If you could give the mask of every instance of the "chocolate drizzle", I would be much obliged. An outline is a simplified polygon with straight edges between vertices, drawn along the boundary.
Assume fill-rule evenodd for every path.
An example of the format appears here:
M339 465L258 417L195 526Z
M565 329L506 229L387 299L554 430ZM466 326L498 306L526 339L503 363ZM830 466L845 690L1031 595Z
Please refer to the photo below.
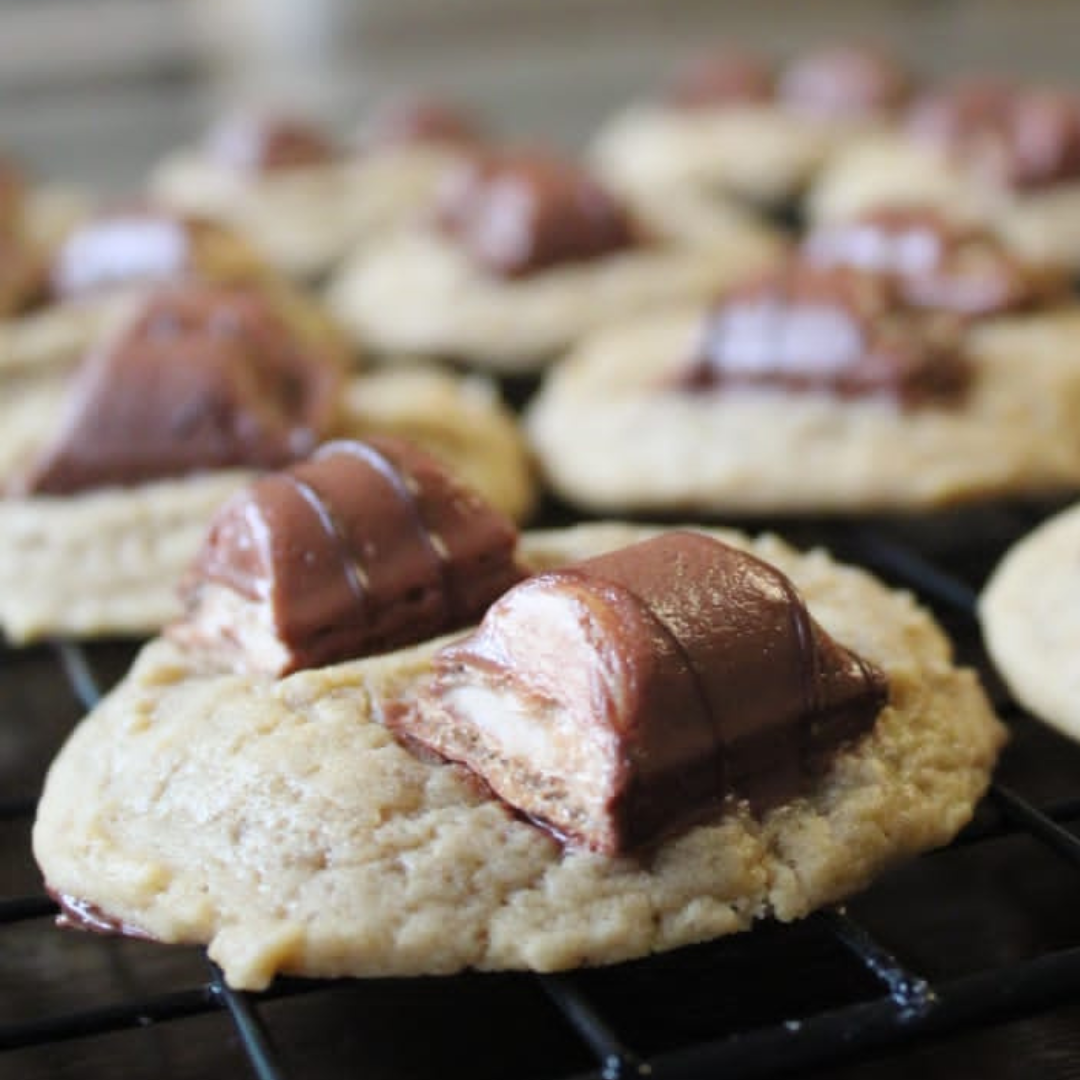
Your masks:
M435 223L444 233L457 241L480 268L505 279L526 276L562 264L591 260L629 248L642 239L628 212L599 182L575 166L550 155L534 152L475 155L449 174L439 192Z
M415 706L391 717L395 730L470 768L511 805L559 833L608 855L645 846L722 811L732 799L749 799L759 810L803 793L842 747L868 732L887 699L883 673L836 642L813 620L788 578L761 560L698 533L673 532L573 566L532 577L497 600L474 635L445 647L435 660L436 677Z
M906 122L907 130L915 137L943 149L973 171L995 183L1021 191L1036 190L1080 178L1080 96L1071 91L1020 86L997 79L973 78L960 80L920 97L911 107Z
M708 390L725 386L777 387L792 391L824 391L841 397L892 396L909 406L956 401L969 383L970 369L962 354L962 322L950 313L908 308L888 277L842 267L820 268L797 260L728 292L706 316L696 350L678 376L677 385L689 390Z
M229 656L237 669L282 674L413 644L476 620L491 601L523 575L512 559L517 534L514 526L453 478L431 457L402 440L380 437L365 442L331 442L288 471L263 478L225 505L212 523L206 542L182 588L187 614L169 633L184 644ZM234 596L225 601L231 616L221 619L222 589Z
M108 485L128 485L203 469L281 466L310 451L334 423L342 374L336 355L322 353L298 340L263 293L191 284L163 290L149 296L137 315L115 340L87 355L70 385L60 432L17 486L24 493L58 495Z

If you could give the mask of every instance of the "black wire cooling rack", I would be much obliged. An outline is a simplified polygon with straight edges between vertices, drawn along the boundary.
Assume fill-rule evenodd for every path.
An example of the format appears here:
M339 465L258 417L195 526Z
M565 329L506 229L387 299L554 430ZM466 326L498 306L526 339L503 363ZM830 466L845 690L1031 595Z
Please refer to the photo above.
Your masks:
M935 1075L936 1047L952 1046L945 1068L953 1075L1077 1075L1080 1023L1069 1008L1080 1003L1080 927L1072 928L1080 891L1080 840L1069 827L1080 815L1080 750L1025 717L991 682L999 709L1014 727L1008 782L996 782L975 820L952 845L888 876L845 910L826 911L792 926L766 925L750 934L610 968L559 975L468 975L439 979L310 981L282 979L263 995L233 991L207 959L187 952L182 985L139 971L149 953L172 952L149 944L61 933L48 925L57 908L47 895L14 891L0 899L0 956L11 957L3 939L30 926L35 945L21 946L4 989L11 1000L0 1028L0 1076L75 1075L234 1076L246 1070L262 1080L317 1076L488 1076L588 1078L814 1075L909 1075L913 1053L924 1076ZM840 553L915 591L954 633L964 660L986 666L978 644L974 586L999 552L981 525L960 544L955 524L928 537L870 525L831 530L824 540ZM8 733L35 724L42 684L49 695L72 694L82 709L92 705L130 657L64 642L42 649L4 655L5 709L19 711L23 693L31 694L26 714L2 717ZM39 775L24 778L32 791L0 799L0 825L16 831L25 849ZM37 997L33 983L37 976L63 988L64 1009ZM0 761L17 772L23 743L11 733L0 746ZM85 1049L122 1034L128 1042L100 1060ZM101 952L109 956L110 994L120 999L102 1001ZM189 1028L190 1018L217 1016L213 1029ZM1009 520L1014 533L1031 523L1022 517ZM897 1073L887 1066L907 1054ZM102 675L103 654L114 670Z

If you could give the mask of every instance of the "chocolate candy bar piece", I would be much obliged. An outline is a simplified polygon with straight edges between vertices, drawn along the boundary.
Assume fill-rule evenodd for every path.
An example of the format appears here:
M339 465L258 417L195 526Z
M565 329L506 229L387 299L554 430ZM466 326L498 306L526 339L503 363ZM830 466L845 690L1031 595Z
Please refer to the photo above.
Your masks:
M707 109L730 105L767 102L773 99L775 79L772 65L767 61L751 53L731 47L717 47L709 52L696 57L677 74L665 97L671 104L684 109Z
M913 136L938 146L990 181L1019 190L1038 189L1080 177L1080 97L1074 91L1020 86L997 79L968 79L959 80L921 96L912 106L907 119L907 128Z
M537 151L474 156L457 167L446 178L438 193L436 221L441 230L459 242L478 267L496 275L514 279L558 265L593 259L633 246L639 239L628 211L596 180L570 163Z
M402 647L475 622L493 600L523 576L514 561L516 527L428 455L404 440L383 437L363 442L336 440L321 447L305 462L259 480L228 502L216 516L204 545L181 589L187 615L169 631L175 640L210 652L239 670L278 675Z
M686 389L708 390L726 386L773 386L793 392L824 391L843 397L890 396L907 405L955 402L967 386L970 372L961 352L961 322L945 313L915 311L904 304L894 284L885 276L842 267L822 269L796 260L729 292L705 317L697 348L676 383Z
M360 131L360 145L367 150L413 144L453 145L466 147L479 145L485 139L480 123L467 111L439 98L413 95L389 100L374 111Z
M227 116L212 127L205 137L204 145L207 156L216 163L239 173L266 174L332 163L340 157L339 152L329 135L313 123L296 117L243 112Z
M880 48L864 43L845 43L810 52L794 60L782 74L778 88L778 98L784 105L817 117L833 119L858 119L886 115L900 108L908 97L911 83L908 73L895 57Z
M477 772L504 801L574 842L611 856L633 850L723 811L731 799L747 798L760 807L800 794L838 748L868 732L885 703L887 689L883 673L834 641L812 618L787 577L757 558L701 534L675 531L600 557L528 579L494 603L476 633L438 653L435 676L416 704L392 718L397 731Z
M254 280L264 272L261 261L241 238L223 226L203 219L157 208L136 206L106 214L87 222L71 233L56 253L51 270L51 291L57 299L79 299L110 289L135 285L154 285L190 278L227 282Z
M965 317L979 317L1028 308L1066 296L1068 285L1067 275L1052 268L1025 263L989 232L950 221L935 209L918 207L894 207L875 210L849 220L821 225L809 232L801 247L801 258L818 267L845 267L891 276L903 300L911 306L949 311Z
M59 434L16 488L28 494L65 494L107 485L128 485L199 470L232 467L278 467L309 453L331 429L343 373L336 354L323 354L299 342L264 293L191 284L159 291L148 298L133 321L113 341L88 354L73 377Z

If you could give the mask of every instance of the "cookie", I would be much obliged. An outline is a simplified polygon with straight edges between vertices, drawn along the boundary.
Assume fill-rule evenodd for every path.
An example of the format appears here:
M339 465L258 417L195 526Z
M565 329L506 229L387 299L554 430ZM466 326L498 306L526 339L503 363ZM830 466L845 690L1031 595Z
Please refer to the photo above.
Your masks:
M1073 601L1077 593L1076 548L1080 541L1080 512L1075 507L1053 516L1017 543L1005 555L986 584L978 605L985 643L997 669L1019 702L1040 718L1072 738L1080 738L1080 709L1077 704L1077 682L1073 657L1079 631Z
M638 319L596 334L552 369L526 415L526 427L546 480L563 498L591 510L731 513L907 511L940 507L1003 495L1032 496L1072 490L1080 483L1080 443L1074 435L1080 397L1072 340L1080 328L1080 311L1040 272L1024 266L983 238L952 230L931 216L891 214L842 231L815 234L785 268L735 289L705 316L699 309Z
M880 134L852 144L834 157L820 173L807 200L812 220L834 222L872 208L889 205L933 207L960 222L979 224L996 232L1009 246L1030 260L1058 263L1073 269L1080 265L1080 100L1070 93L1012 85L999 80L975 79L952 83L915 101L902 128L892 134Z
M782 206L797 196L832 154L849 141L886 123L906 99L911 80L896 61L871 46L850 44L825 48L796 58L781 69L766 59L736 50L719 48L686 65L660 100L638 102L610 121L597 136L593 156L602 175L611 183L642 190L657 187L714 196L721 191L759 205Z
M841 567L823 553L798 554L777 540L718 534L788 573L825 630L886 672L890 699L869 735L837 756L812 791L756 817L745 804L637 855L610 857L562 845L491 797L461 768L415 755L394 739L380 721L429 675L440 640L376 657L298 672L283 679L220 673L165 639L149 644L127 677L75 731L50 771L34 831L34 849L49 886L81 919L170 942L206 943L232 985L260 989L279 972L314 976L439 974L467 968L553 970L622 960L746 929L759 917L792 920L863 887L887 865L952 838L985 788L1003 733L972 673L954 668L945 636L907 594L891 592L860 570ZM520 554L532 568L555 567L653 535L656 531L612 524L524 536Z
M54 246L34 245L22 255L36 275L23 302L4 303L4 281L0 281L0 331L0 377L71 368L88 347L120 328L147 291L165 282L198 280L220 284L257 284L280 293L282 303L299 306L289 299L289 288L276 280L269 268L236 233L201 218L180 215L152 206L134 206L101 213L86 219Z
M425 227L386 237L359 250L331 282L328 298L332 310L358 343L379 353L446 357L506 374L536 372L558 351L590 329L638 311L709 296L738 275L773 262L781 247L774 232L728 205L714 212L700 201L673 202L660 192L622 198L567 162L538 152L493 154L470 160L441 185L439 203Z
M252 476L252 468L280 465L331 434L397 433L430 448L509 513L523 517L532 505L533 485L521 439L492 387L423 368L350 377L320 321L304 311L281 322L262 294L226 294L190 287L150 300L139 319L88 359L72 389L61 378L25 380L5 403L0 473L8 479L9 496L0 501L0 622L9 641L20 644L49 635L147 634L177 614L176 584L217 504ZM318 359L317 377L287 367L275 375L271 362L279 345L286 365L292 353ZM226 324L239 327L240 341L258 344L255 367L248 368L249 352L232 352ZM214 327L210 341L201 337L205 324Z
M179 150L164 159L151 176L150 189L164 204L227 222L250 240L277 269L294 278L311 279L328 272L350 249L407 220L428 201L440 177L479 135L466 116L441 103L418 100L393 102L369 119L356 150L339 146L313 125L285 117L233 116L211 129L202 146Z

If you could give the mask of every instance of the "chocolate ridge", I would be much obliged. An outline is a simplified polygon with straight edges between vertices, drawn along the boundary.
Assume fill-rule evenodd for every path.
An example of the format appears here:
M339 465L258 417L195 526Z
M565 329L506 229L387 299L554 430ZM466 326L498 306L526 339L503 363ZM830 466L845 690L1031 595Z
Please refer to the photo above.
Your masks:
M333 452L344 452L359 458L386 478L399 497L403 506L409 510L416 532L429 552L442 582L441 593L449 609L450 597L448 562L445 550L440 550L424 520L416 492L404 478L410 475L406 466L394 460L380 447L378 438L374 437L362 442L347 440L340 440L326 444L315 452L312 459L319 460ZM447 610L447 617L454 619L456 615L455 611Z

